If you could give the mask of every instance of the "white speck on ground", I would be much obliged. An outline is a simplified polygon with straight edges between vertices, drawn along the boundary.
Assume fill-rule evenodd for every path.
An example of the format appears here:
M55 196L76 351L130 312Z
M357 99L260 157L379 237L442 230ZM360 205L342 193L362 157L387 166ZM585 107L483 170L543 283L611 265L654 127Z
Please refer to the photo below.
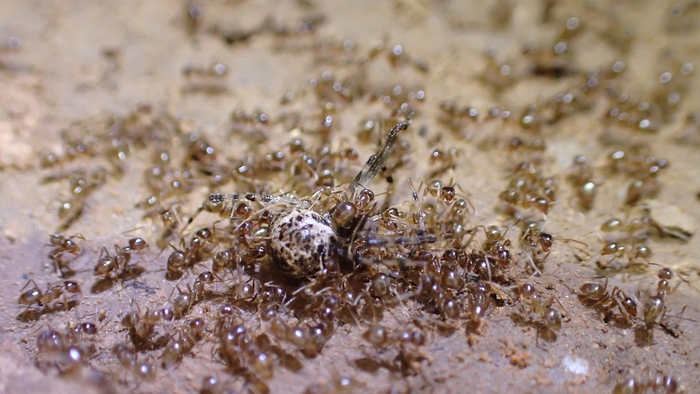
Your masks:
M582 358L575 356L567 356L561 361L567 371L579 375L588 375L589 365L588 361Z

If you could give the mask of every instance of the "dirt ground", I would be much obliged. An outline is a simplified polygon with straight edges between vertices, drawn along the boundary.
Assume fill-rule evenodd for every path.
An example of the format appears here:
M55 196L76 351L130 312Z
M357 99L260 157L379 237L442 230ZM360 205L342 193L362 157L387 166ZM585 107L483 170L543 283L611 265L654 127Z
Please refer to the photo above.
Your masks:
M462 1L454 0L332 1L212 0L199 3L203 12L197 31L188 31L185 2L172 0L91 2L85 1L52 2L3 0L0 23L0 239L0 393L126 392L173 393L198 392L203 376L214 375L240 391L241 380L225 373L209 347L197 348L172 369L158 369L154 382L140 382L118 365L108 349L128 338L119 321L134 305L166 305L177 282L164 280L166 254L154 246L160 227L135 206L148 195L142 175L149 158L137 153L124 163L124 175L112 179L88 196L82 216L63 233L84 235L83 252L71 265L84 291L75 309L43 314L36 321L22 322L17 317L27 308L16 303L26 280L33 279L42 287L59 280L48 266L48 234L56 232L61 222L56 214L68 190L63 182L41 182L52 171L40 168L42 154L65 150L61 133L73 123L129 113L142 102L182 119L187 128L220 141L219 155L233 159L258 148L229 133L232 110L262 111L275 116L295 110L305 120L318 116L306 96L285 107L279 103L286 91L301 92L325 71L344 72L338 47L313 47L317 42L351 43L365 51L383 41L428 64L428 72L409 67L392 68L382 61L368 73L373 86L392 87L398 84L426 92L416 118L404 137L411 143L410 162L396 172L396 200L411 201L406 179L429 182L431 150L457 148L457 165L442 175L443 180L453 179L470 197L476 211L470 223L507 226L515 220L495 212L499 194L508 184L507 173L521 158L501 145L485 148L480 136L491 135L502 141L519 133L517 125L482 122L471 125L472 139L452 133L440 121L439 103L448 100L478 109L482 117L491 107L518 110L535 103L543 105L554 95L575 85L573 78L534 77L527 71L532 58L521 53L524 46L549 46L570 17L577 16L585 28L571 43L569 63L579 70L607 69L617 60L625 60L627 70L617 79L622 91L638 97L648 97L659 84L659 74L676 64L661 55L669 50L680 63L692 62L697 69L687 77L678 110L655 132L620 130L603 120L610 100L599 94L590 108L542 129L546 146L541 164L545 174L559 178L559 193L541 226L556 239L541 275L524 278L560 301L564 323L555 341L542 341L532 327L516 323L512 317L518 306L510 303L489 310L480 335L468 335L461 325L449 335L430 329L419 373L405 375L362 362L385 356L362 338L363 328L341 325L317 358L302 358L302 370L278 368L267 382L272 393L300 393L317 383L331 392L342 390L333 384L340 376L353 378L358 392L386 392L393 387L417 392L528 393L609 393L620 379L660 373L677 378L686 392L692 393L700 383L700 293L689 285L700 287L700 244L694 234L700 220L700 123L685 120L687 113L700 110L700 30L698 13L669 22L669 10L676 1L552 1L551 22L542 22L546 1ZM639 344L639 318L632 327L617 327L580 302L576 293L581 284L601 274L594 261L604 244L599 228L606 219L634 217L645 206L657 222L688 235L686 242L673 237L648 239L653 263L673 269L689 281L667 297L666 322L677 330L655 329L652 345ZM37 334L48 327L59 330L84 321L99 322L98 354L80 376L61 377L35 368ZM669 168L659 175L660 192L630 208L624 204L629 179L605 171L609 153L633 143L649 145L652 156L669 159ZM138 258L146 271L136 280L96 293L89 291L95 282L92 270L103 246L110 247L138 234L153 245ZM355 102L334 114L336 147L357 147L360 159L351 170L358 170L377 145L357 143L360 121L388 111L377 103ZM592 210L582 213L566 176L574 157L582 153L594 167L599 190ZM650 265L640 273L613 273L608 281L629 294L651 292L656 286L658 267ZM325 17L312 34L283 39L273 34L239 34L255 30L266 18L294 29L311 16ZM421 314L412 301L386 312L383 324L397 329ZM499 62L512 64L512 77L498 89L488 80L489 50ZM183 73L184 66L207 67L218 62L227 68L227 74L192 83ZM298 132L272 127L261 151L280 149ZM198 185L182 200L183 211L192 212L209 192L207 185ZM215 312L198 305L192 313L204 316ZM243 191L228 183L221 192ZM517 244L518 230L507 235ZM256 326L256 315L249 315L249 325ZM375 179L376 192L386 186ZM628 42L622 31L634 32ZM562 240L575 239L586 246Z

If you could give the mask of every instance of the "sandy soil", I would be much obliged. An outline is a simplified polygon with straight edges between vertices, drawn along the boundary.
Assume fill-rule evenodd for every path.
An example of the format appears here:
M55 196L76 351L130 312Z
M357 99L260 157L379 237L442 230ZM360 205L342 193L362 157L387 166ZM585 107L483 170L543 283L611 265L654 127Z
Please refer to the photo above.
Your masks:
M220 364L212 360L210 347L198 348L171 371L159 370L155 382L139 382L118 366L108 350L128 337L119 322L133 304L165 305L176 283L164 279L165 258L154 246L140 257L146 272L135 282L94 294L89 291L95 280L91 273L101 247L124 243L133 234L155 240L158 227L133 206L147 195L142 173L148 158L137 155L127 161L122 179L111 178L88 198L83 216L65 233L85 235L84 251L71 265L84 291L79 304L72 311L44 314L38 321L20 322L17 298L29 277L41 286L59 279L48 268L48 235L59 227L58 208L67 191L65 184L40 182L50 172L39 167L42 154L64 150L60 133L75 122L128 113L144 101L185 121L188 127L221 143L224 156L237 159L250 147L227 133L232 109L258 110L278 116L291 108L279 104L285 91L303 91L305 82L327 70L344 72L337 63L319 61L320 56L338 57L333 49L311 50L307 45L322 39L351 42L365 51L381 40L400 45L413 58L427 61L427 74L408 68L392 69L385 64L372 68L369 77L377 86L420 86L427 95L406 138L413 144L409 164L398 172L397 200L409 200L405 179L428 180L431 149L460 148L459 164L442 177L456 181L470 196L476 210L472 223L508 225L512 220L494 212L498 195L507 185L506 172L520 157L502 148L483 149L478 142L483 135L511 136L518 132L513 125L476 124L471 142L450 132L438 121L440 101L449 100L487 112L493 106L517 109L544 101L573 84L571 79L517 77L500 91L481 80L488 63L485 51L491 47L498 61L511 62L515 75L524 74L530 60L519 53L524 45L549 45L569 16L578 16L587 28L571 45L571 63L580 69L603 68L623 58L628 68L619 81L624 91L637 96L649 95L670 63L659 54L670 48L679 60L700 66L700 30L691 25L684 30L668 32L667 18L670 2L638 1L599 2L559 1L552 12L552 23L541 23L541 1L452 1L448 0L338 1L204 0L202 24L194 35L188 34L183 1L51 2L4 0L0 18L0 54L0 175L3 206L0 212L0 392L197 392L204 375L215 375L239 389L240 381L227 375ZM513 321L516 304L491 309L480 336L467 335L462 326L449 336L430 329L420 374L408 376L367 365L366 361L391 358L390 352L372 348L361 336L363 330L351 325L341 326L318 358L302 358L303 368L296 372L278 367L268 383L272 392L298 393L317 382L332 390L335 378L346 375L358 381L356 392L381 392L394 386L421 392L527 393L610 392L620 378L659 372L676 377L688 393L699 385L700 293L683 284L669 296L667 318L680 329L677 337L657 328L652 346L639 346L634 328L622 328L603 322L598 313L582 306L573 290L598 274L593 258L603 245L598 228L606 219L636 215L623 203L629 179L605 173L606 156L618 147L615 142L650 144L652 155L669 159L658 196L643 202L658 221L693 233L700 220L700 131L689 131L684 115L700 108L697 70L687 78L688 89L674 118L654 133L619 130L602 121L608 103L598 99L591 110L543 128L547 148L542 157L545 174L560 177L560 193L543 227L558 239L574 239L586 243L585 252L566 241L556 242L542 275L527 280L556 297L565 311L564 325L554 342L538 340L536 330ZM89 365L114 381L106 383L96 371L65 379L35 369L36 335L47 327L59 329L83 321L99 322L98 356ZM692 283L698 283L700 244L692 235L687 243L671 238L649 240L653 262L680 271ZM248 31L268 18L291 27L313 14L326 17L312 37L283 40L270 34L256 35L230 45L216 32ZM595 166L600 188L593 210L581 214L565 174L576 154L585 154ZM373 153L375 145L356 142L359 121L387 110L375 104L353 103L334 120L340 147L356 146L362 159ZM205 67L215 62L225 65L229 72L215 84L225 90L217 94L194 92L181 72L186 65ZM612 275L609 282L631 294L655 288L657 267L650 266L644 273ZM411 302L386 314L385 325L399 328L420 314ZM287 130L275 128L264 149L278 149L292 138ZM206 197L207 187L198 187L182 205L191 211ZM631 43L617 47L614 33L628 26L634 33ZM309 119L316 114L303 98L290 107ZM511 8L510 20L499 27L499 13ZM195 307L194 315L213 313L204 305Z

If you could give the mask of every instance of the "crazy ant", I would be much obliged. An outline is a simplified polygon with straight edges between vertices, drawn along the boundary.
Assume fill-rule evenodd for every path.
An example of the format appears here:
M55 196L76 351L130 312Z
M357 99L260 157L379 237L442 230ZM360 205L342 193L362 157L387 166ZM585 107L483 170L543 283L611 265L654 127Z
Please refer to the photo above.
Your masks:
M479 111L475 108L471 107L467 107L459 108L455 102L451 101L444 101L439 104L440 112L438 116L438 121L448 127L453 132L470 140L475 128L472 126L478 122Z
M424 196L429 194L445 204L445 205L449 206L456 202L461 201L466 201L471 208L475 211L475 210L469 199L466 197L457 193L456 188L464 192L458 184L454 184L450 182L451 186L444 185L441 181L437 180L432 182L428 186L424 191ZM462 197L463 200L455 200L456 197Z
M486 286L482 285L475 285L469 292L467 296L467 313L468 323L466 327L467 332L477 332L481 323L481 320L485 315L492 302L489 292Z
M409 373L416 367L415 363L417 363L424 359L420 349L426 343L427 339L424 332L420 327L423 323L416 320L414 323L419 326L414 329L405 329L391 332L385 327L377 324L369 325L362 337L381 353L387 353L392 354L398 352L395 358L389 361L380 359L376 361L372 360L371 362L380 366L385 367L391 371L400 372L404 374Z
M622 318L625 325L630 326L637 315L638 309L636 300L627 296L622 290L617 287L613 287L612 290L608 291L608 277L603 284L592 282L584 283L580 288L579 299L590 308L599 310L604 313L606 320L613 317L611 312L616 308Z
M59 227L58 231L63 231L67 229L71 226L81 217L85 207L85 201L89 195L102 186L106 182L107 174L107 170L101 167L87 174L73 174L70 183L71 193L69 198L61 202L58 212L58 218L62 221Z
M134 238L129 240L128 246L122 247L114 244L114 249L116 254L112 257L106 247L103 247L97 262L94 268L94 275L103 277L95 283L92 288L92 292L101 292L112 286L113 282L117 280L123 281L136 278L146 270L134 264L130 264L132 254L142 251L148 247L148 243L141 238Z
M518 294L526 301L530 308L529 312L538 315L539 321L535 322L537 329L539 338L540 336L547 340L553 341L556 340L556 332L561 329L562 321L561 316L557 310L552 307L553 301L560 302L552 296L545 300L537 292L533 286L529 284L522 284L517 287Z
M437 148L432 150L430 157L430 164L438 164L441 166L429 173L428 178L435 178L447 171L456 168L459 158L464 155L464 151L453 148L448 150L442 150Z
M49 257L53 262L56 272L62 277L70 277L76 273L70 268L69 263L71 263L64 258L65 253L75 256L81 253L81 247L72 239L77 238L84 240L86 240L86 238L80 234L78 234L68 237L58 234L50 234L50 244L48 245L55 247L49 252Z
M172 291L178 290L178 293L172 301L172 307L175 319L179 319L185 316L192 306L194 306L196 302L196 295L189 284L187 284L187 291L182 291L177 285Z
M18 319L23 320L30 318L36 313L29 313L29 309L35 304L42 308L42 312L50 312L59 310L63 307L69 309L76 305L78 301L73 301L66 299L66 295L81 293L81 288L77 282L67 280L60 284L50 286L48 285L46 291L41 291L39 287L32 278L20 289L21 293L16 303L27 306L27 308L23 313L19 315ZM50 305L62 297L65 299L63 303Z
M197 230L187 246L182 251L171 244L170 245L173 251L168 258L166 267L167 271L166 275L166 279L171 280L176 280L181 278L187 270L192 268L197 264L204 260L204 256L208 256L213 248L211 244L214 240L214 234L212 230L207 227ZM184 238L181 242L181 246L184 246Z
M571 238L556 238L549 233L542 230L537 222L525 221L522 226L521 245L525 248L529 255L528 257L534 265L534 269L538 271L542 268L545 261L550 254L555 241L559 241L578 244L584 247L588 247L588 244Z
M508 267L512 261L512 257L510 252L507 247L510 246L510 240L505 238L508 231L512 225L503 232L496 226L489 226L483 227L486 238L480 249L486 254L487 260L492 259L502 267ZM491 274L489 271L489 281Z
M75 255L79 254L81 250L77 243L72 239L77 238L84 240L87 240L82 234L78 234L68 237L58 234L50 234L50 245L56 247L50 254L51 258L56 258L63 253L67 253Z
M126 344L117 344L112 348L112 352L116 357L123 368L134 375L139 381L154 381L156 376L156 370L152 365L146 362L139 362L136 352Z
M573 164L568 176L570 183L575 187L578 198L578 202L581 209L585 211L592 209L594 200L598 189L598 184L593 181L593 171L587 163L587 160L585 156L578 155L573 159Z
M613 388L612 394L644 394L650 391L654 393L663 394L674 394L682 392L680 384L676 378L672 376L663 374L658 372L653 375L649 373L648 368L644 368L643 378L627 378L619 381Z
M194 93L217 94L225 93L228 89L223 80L228 75L228 68L223 64L218 62L206 67L200 67L189 65L183 66L182 73L185 79L185 85L182 92L189 93Z
M154 339L152 337L155 331L156 326L163 321L170 321L174 319L174 314L171 308L156 309L152 310L148 308L142 313L137 304L136 309L132 310L123 317L121 321L122 326L128 329L131 340L134 346L139 350L152 350L163 346L166 338L162 336Z
M40 369L44 370L53 368L63 375L68 375L79 372L94 352L94 347L89 342L84 344L85 335L91 336L95 334L96 330L92 323L84 323L74 327L69 327L66 333L60 333L51 329L43 331L37 336L36 341L37 355L36 364Z
M647 294L647 298L643 304L642 314L643 318L643 324L637 328L635 332L637 342L642 346L653 344L653 331L656 324L672 336L677 337L680 335L676 329L664 321L667 310L667 296L675 291L681 283L680 281L676 286L671 287L670 282L674 275L672 270L664 267L659 270L657 275L659 279L655 294ZM685 306L680 314L682 315L685 310ZM680 278L682 282L686 282L684 278Z

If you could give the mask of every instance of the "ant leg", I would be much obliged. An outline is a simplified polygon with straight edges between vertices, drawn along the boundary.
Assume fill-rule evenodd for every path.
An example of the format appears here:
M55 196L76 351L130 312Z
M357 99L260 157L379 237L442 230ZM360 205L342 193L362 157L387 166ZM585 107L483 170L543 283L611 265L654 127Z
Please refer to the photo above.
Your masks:
M535 273L535 275L541 276L542 274L538 267L536 265L534 261L531 253L527 255L528 259L527 260L529 264L533 269Z
M489 283L492 279L491 274L491 265L489 261L488 256L483 257L485 258L487 265L488 279Z
M38 289L39 289L38 285L36 283L33 279L29 279L25 285L20 289L20 292L24 290L31 282L37 290Z
M553 299L562 309L566 314L567 316L571 316L570 315L568 311L564 305L556 298L553 296L551 296L550 299ZM550 303L552 302L550 301L549 301ZM550 305L551 307L551 304Z

